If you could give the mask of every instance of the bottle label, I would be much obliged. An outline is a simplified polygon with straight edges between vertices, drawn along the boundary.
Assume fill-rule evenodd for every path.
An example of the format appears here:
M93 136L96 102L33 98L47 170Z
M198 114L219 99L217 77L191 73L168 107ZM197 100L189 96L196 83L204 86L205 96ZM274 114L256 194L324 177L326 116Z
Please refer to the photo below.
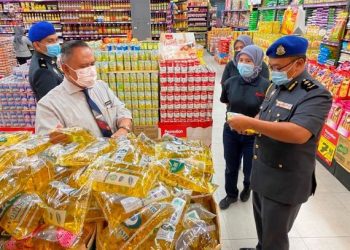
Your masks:
M200 220L200 218L198 214L195 210L192 211L186 214L186 217L190 219Z
M122 200L121 199L121 204L123 207L125 212L128 213L129 213L138 209L142 207L143 205L143 203L141 199L134 197L129 197Z
M66 211L64 210L59 210L48 207L46 209L48 217L49 222L55 225L60 226L64 226L65 221L66 217Z
M170 160L169 159L170 171L172 173L177 173L184 169L185 163L181 162L177 160L172 160L174 159Z
M156 238L156 240L162 240L166 241L171 242L174 240L175 234L175 226L169 223L166 223L162 225L158 231Z
M113 172L111 173L107 171L94 171L94 180L97 181L106 183L114 185L118 185L128 187L135 187L139 178L139 177L131 175Z
M173 207L174 205L175 211L172 215L170 219L170 222L171 224L176 226L178 224L184 209L186 204L186 201L184 199L178 198L174 198L172 202Z
M15 202L20 198L22 194L20 194L22 193L18 194L11 199L9 200L4 204L0 207L0 219L2 218L4 214L9 210L7 209L10 209Z
M124 225L128 228L132 229L136 229L140 227L142 223L142 218L140 214L137 214L128 219L123 222Z

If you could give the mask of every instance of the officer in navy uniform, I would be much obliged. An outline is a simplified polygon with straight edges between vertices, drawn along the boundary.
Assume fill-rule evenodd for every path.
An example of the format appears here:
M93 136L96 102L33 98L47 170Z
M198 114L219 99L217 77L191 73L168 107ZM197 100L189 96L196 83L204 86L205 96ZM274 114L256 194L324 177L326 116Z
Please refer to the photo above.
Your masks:
M267 91L265 99L261 106L259 117L253 118L245 116L235 116L228 121L230 127L240 133L244 133L245 129L254 129L258 135L256 139L254 148L253 165L251 176L251 187L253 191L253 205L256 227L259 241L256 249L271 250L285 250L289 249L288 233L291 229L301 206L315 192L316 184L315 176L316 150L318 138L326 117L330 109L332 101L331 95L321 84L311 77L305 69L306 55L308 44L307 40L301 37L293 36L286 36L279 39L272 44L266 53L269 58L269 66L272 71L272 83ZM255 248L241 248L245 249L255 249Z
M44 21L35 24L30 28L29 33L29 39L32 41L35 51L31 60L29 72L29 81L31 85L33 91L38 102L43 97L52 89L59 85L63 80L64 76L60 69L58 68L57 63L57 57L60 53L60 46L58 42L58 37L54 27L51 23Z

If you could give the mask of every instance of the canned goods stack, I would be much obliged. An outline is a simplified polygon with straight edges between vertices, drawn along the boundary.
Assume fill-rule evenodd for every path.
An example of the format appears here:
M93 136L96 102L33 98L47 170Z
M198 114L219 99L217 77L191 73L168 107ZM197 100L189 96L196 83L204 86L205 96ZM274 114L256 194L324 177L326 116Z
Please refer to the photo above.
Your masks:
M95 51L97 70L99 74L99 78L109 84L109 86L116 94L121 101L125 103L127 108L131 110L133 115L133 122L134 126L148 126L157 125L159 121L159 60L158 43L150 42L139 42L141 43L119 44L107 44L107 50L96 49Z
M1 57L0 64L0 78L2 78L11 74L12 70L13 67L17 65L16 60L15 53L13 47L12 37L0 37L0 45L1 43L0 50L0 59Z
M161 122L165 123L172 122L204 122L212 120L212 114L213 96L215 80L215 72L206 66L200 64L198 59L188 59L184 60L165 60L160 62L160 108Z
M35 110L36 104L34 96L27 78L29 69L27 65L21 65L23 66L14 68L13 74L0 80L0 127L34 127L35 117Z

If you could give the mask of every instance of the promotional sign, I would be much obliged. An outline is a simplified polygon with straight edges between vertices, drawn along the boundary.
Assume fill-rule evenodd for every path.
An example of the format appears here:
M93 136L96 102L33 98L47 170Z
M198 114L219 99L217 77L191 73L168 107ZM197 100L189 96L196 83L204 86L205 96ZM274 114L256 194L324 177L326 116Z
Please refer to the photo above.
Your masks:
M334 158L337 162L340 165L346 170L350 173L350 140L342 136L339 136L339 138Z
M325 125L321 133L318 146L317 153L322 160L326 162L329 166L331 166L334 156L339 136L339 134L333 129L326 125Z

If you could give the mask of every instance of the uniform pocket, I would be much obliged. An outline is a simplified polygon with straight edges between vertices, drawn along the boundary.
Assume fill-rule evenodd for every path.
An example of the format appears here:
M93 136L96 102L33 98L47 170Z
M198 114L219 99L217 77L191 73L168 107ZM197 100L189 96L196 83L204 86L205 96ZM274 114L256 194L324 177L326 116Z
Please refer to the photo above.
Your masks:
M291 110L286 109L284 108L278 107L274 107L271 114L271 120L277 122L289 121L290 119L291 114Z

